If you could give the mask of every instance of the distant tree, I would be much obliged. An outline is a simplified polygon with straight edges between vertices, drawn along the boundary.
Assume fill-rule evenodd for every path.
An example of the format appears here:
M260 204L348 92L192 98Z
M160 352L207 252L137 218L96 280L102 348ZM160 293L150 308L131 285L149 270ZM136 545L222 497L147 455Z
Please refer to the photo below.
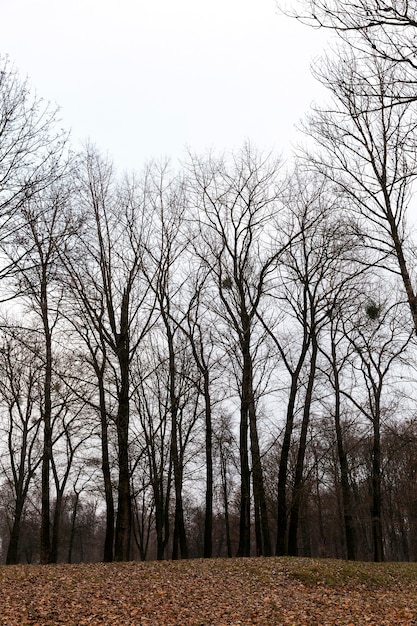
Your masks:
M27 334L19 338L19 329L10 325L3 333L0 351L0 391L1 425L4 440L7 444L7 451L2 456L1 469L3 477L12 495L10 533L5 564L15 564L19 562L19 543L25 504L36 473L42 461L40 432L42 423L40 410L41 402L41 362L35 355L36 350L32 343L33 337Z
M142 354L139 366L134 368L133 377L134 390L133 401L140 425L141 431L141 438L147 461L146 475L149 481L152 494L153 513L156 539L156 559L161 560L166 558L166 551L170 537L171 523L170 510L172 487L172 461L170 452L171 434L165 372L161 366L159 338L147 337L146 359Z
M88 416L87 403L82 394L74 393L70 386L66 385L65 381L71 368L68 359L63 358L56 368L61 375L61 384L55 383L53 393L53 403L54 409L53 428L54 436L53 441L54 453L51 460L51 466L55 489L55 499L53 505L53 518L51 539L50 562L54 563L58 562L62 514L65 496L73 474L80 476L85 471L88 455L88 446L93 441L93 432L95 428ZM81 458L81 451L85 452ZM73 488L76 490L76 483Z

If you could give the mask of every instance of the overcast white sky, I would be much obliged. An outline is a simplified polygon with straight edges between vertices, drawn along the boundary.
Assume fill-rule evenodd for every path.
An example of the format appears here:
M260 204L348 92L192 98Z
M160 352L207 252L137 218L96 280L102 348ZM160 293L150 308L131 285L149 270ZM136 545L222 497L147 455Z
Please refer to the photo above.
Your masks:
M309 71L311 60L323 51L324 36L280 15L275 8L275 0L17 0L0 0L0 53L9 55L23 77L28 76L37 93L60 106L63 125L71 130L74 142L90 139L103 151L112 156L119 168L140 169L146 160L166 156L176 159L183 155L185 146L200 152L211 147L221 150L234 149L250 138L261 149L274 149L285 154L294 138L294 127L320 92Z

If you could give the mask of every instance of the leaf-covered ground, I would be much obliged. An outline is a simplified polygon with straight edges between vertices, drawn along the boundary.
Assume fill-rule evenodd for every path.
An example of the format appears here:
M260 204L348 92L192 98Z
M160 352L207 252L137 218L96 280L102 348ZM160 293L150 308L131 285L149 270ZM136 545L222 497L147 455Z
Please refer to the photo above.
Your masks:
M257 624L266 625L370 625L417 625L417 564L386 564L352 563L328 560L273 558L226 559L110 564L90 564L47 566L9 566L0 568L0 622L1 626L70 625L156 625L177 624L184 626Z

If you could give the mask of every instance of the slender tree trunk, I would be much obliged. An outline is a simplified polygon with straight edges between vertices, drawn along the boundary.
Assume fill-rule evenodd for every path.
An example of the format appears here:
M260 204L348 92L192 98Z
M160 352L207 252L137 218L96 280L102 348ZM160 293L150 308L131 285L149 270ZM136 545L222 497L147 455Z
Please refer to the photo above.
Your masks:
M33 471L29 471L25 481L25 471L27 448L27 425L25 424L23 435L22 444L18 469L17 483L15 486L16 493L14 517L9 542L6 558L6 564L18 564L18 551L21 528L21 524L24 506L29 488L30 480L33 475ZM12 458L13 453L13 444L11 438L11 430L10 428L9 441L9 451Z
M130 555L131 517L131 501L130 478L128 445L129 425L129 405L128 382L128 360L121 358L121 378L119 404L117 418L118 460L118 505L116 523L115 542L114 557L116 561L128 561Z
M118 411L116 420L118 447L118 467L119 471L118 482L118 505L116 521L114 556L115 561L128 561L130 556L130 549L132 514L129 459L129 375L130 359L129 326L128 322L129 302L127 292L125 291L122 302L120 321L120 333L118 337L118 349L117 354L119 363L120 379L120 384L118 402Z
M334 417L340 474L344 523L344 529L345 535L347 560L356 560L356 537L353 513L353 506L349 481L349 471L347 457L344 445L341 423L341 401L339 371L337 365L337 360L336 347L333 339L331 348L332 358L332 365L335 399Z
M101 466L103 478L106 509L106 524L104 545L103 558L104 562L113 562L114 534L115 514L109 455L108 438L108 427L103 373L103 369L96 364L96 373L98 382L100 415L101 437L101 451L102 455Z
M6 564L9 565L18 563L18 548L20 536L21 523L23 512L23 502L21 498L17 498L16 503L13 522L12 529L10 535L9 543L6 558Z
M174 477L175 503L175 511L172 558L177 559L180 557L185 559L188 558L188 550L184 519L183 501L182 497L183 475L182 461L178 445L178 399L176 391L176 368L174 342L174 337L169 324L169 320L164 315L164 319L167 333L169 356L169 388L170 400L171 422L171 455Z
M52 377L52 337L49 325L48 312L47 283L46 268L43 268L43 272L41 288L41 313L44 330L45 352L44 396L43 405L43 451L41 477L41 520L40 543L40 563L45 564L50 563L51 537L50 506L50 470L52 455L52 401L51 397Z
M159 459L152 412L149 408L146 397L143 398L144 415L142 422L151 483L153 497L157 556L157 560L164 560L165 551L169 538L169 508L172 472L172 467L171 454L168 455L168 467L165 466L165 444L164 433L166 426L166 420L155 428L161 432L161 438L159 444Z
M295 405L298 387L299 370L291 375L291 384L287 410L285 429L280 458L278 477L277 510L277 531L276 554L278 557L286 554L287 513L287 484L288 466L292 434L293 430Z
M51 544L50 559L50 563L57 563L58 561L59 538L60 534L60 527L62 508L63 494L63 490L59 489L57 492L54 510L52 531Z
M399 233L395 217L392 213L390 196L387 188L383 189L387 211L387 218L389 225L392 240L399 267L402 280L406 293L408 302L412 317L415 332L417 333L417 298L410 275L404 253L403 241Z
M249 463L248 440L248 412L247 405L242 400L241 404L240 417L239 446L240 452L240 469L241 473L240 492L240 512L239 535L239 541L237 553L237 557L250 556L250 472Z
M226 456L222 450L220 450L220 459L221 477L222 485L223 503L225 523L226 543L227 550L227 554L228 558L232 558L232 549L230 529L229 508L228 496L227 479L227 460Z
M310 365L310 369L304 405L299 445L296 465L289 525L288 538L288 554L291 556L297 556L298 552L298 530L299 516L303 487L304 460L306 451L308 427L309 426L312 400L316 371L317 355L318 351L317 338L314 330L312 336L312 349Z
M76 519L78 510L79 498L80 493L77 491L75 491L75 497L71 517L71 526L68 553L67 561L70 565L72 563L72 559L74 544L76 529Z
M155 513L155 526L157 545L157 560L161 560L164 558L164 554L166 545L164 538L164 520L165 518L163 502L163 493L161 493L161 489L158 484L158 486L154 486L153 493L154 491Z
M162 466L159 471L156 464L155 454L151 460L152 474L152 484L155 508L155 526L157 545L157 560L163 560L165 556L165 551L168 543L170 526L169 518L170 487L171 483L172 465L171 456L170 454L169 465L167 475L165 481ZM166 479L166 488L164 493L164 487Z
M185 527L184 516L182 493L182 489L183 475L178 447L178 439L176 422L177 420L177 409L172 407L172 419L171 452L173 464L175 497L175 512L174 523L173 546L173 551L172 556L173 560L180 558L188 559L188 550Z
M213 550L213 450L212 416L211 405L210 388L209 373L207 367L203 373L204 379L205 422L205 445L206 467L206 483L205 506L204 541L204 558L211 558Z
M382 523L382 507L381 484L381 454L380 431L380 415L379 402L377 399L374 419L373 430L372 471L372 531L373 553L373 558L375 562L382 562L384 558Z
M254 396L253 387L253 371L252 360L249 351L245 355L246 367L244 366L247 371L244 377L247 387L246 391L247 395L249 423L251 447L252 469L254 499L255 511L255 527L257 543L257 555L261 556L271 556L271 545L265 492L261 460Z
M276 548L275 552L277 556L282 556L286 554L287 524L287 487L288 467L292 436L294 424L294 415L300 375L307 353L310 341L305 322L304 329L304 336L302 349L295 370L291 372L291 383L287 407L286 420L279 465L278 478L277 505L277 533Z

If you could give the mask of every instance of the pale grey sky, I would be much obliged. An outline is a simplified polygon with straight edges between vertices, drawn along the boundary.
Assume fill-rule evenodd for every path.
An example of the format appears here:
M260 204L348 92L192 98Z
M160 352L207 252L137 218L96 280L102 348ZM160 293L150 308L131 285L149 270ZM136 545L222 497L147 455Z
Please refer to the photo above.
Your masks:
M60 106L63 125L71 129L74 142L90 139L101 149L109 154L120 168L138 169L151 157L181 157L185 146L200 152L211 147L221 150L234 149L250 138L259 148L287 152L294 135L294 127L320 91L309 71L311 60L322 52L325 36L280 15L273 0L120 0L1 0L0 53L9 55L23 77L28 76L37 93Z

